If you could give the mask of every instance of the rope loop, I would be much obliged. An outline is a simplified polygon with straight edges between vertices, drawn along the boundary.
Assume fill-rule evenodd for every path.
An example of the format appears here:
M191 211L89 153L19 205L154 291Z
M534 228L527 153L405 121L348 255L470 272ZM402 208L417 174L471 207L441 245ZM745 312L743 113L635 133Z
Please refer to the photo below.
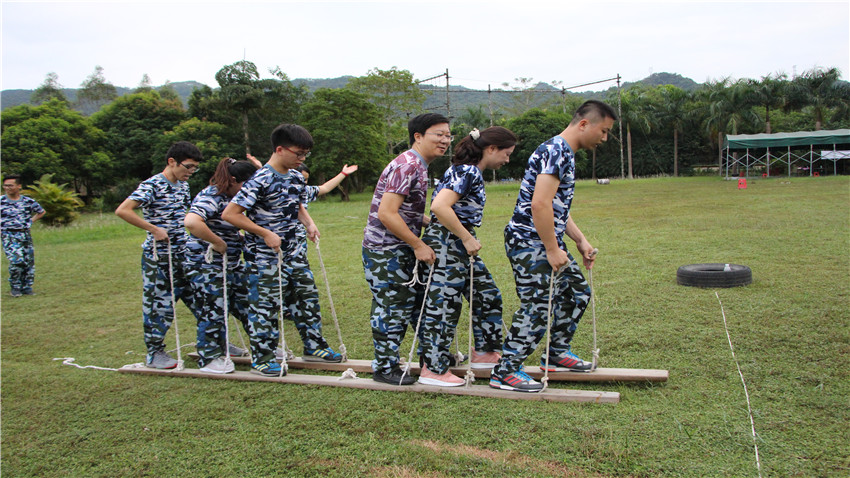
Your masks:
M406 363L403 369L403 373L400 379L399 386L404 378L404 376L408 374L413 357L424 312L427 301L427 292L430 286L435 267L435 263L431 265L427 280L425 284L425 290L426 292L423 297L423 300L411 347ZM414 265L413 274L414 278L411 282L402 284L407 285L416 284L417 277L416 274L419 261Z
M342 362L346 362L348 360L346 348L343 341L342 334L331 293L331 290L328 277L319 246L319 242L318 238L315 242L315 246L321 269L327 292L329 304L340 344L339 350L342 357Z

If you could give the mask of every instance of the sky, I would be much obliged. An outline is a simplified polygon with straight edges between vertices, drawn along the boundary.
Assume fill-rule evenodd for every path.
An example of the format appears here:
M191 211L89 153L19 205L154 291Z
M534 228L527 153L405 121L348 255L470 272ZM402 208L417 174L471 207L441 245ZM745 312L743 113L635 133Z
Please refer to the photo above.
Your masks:
M815 67L839 68L845 81L850 73L850 1L814 1L701 2L692 0L627 2L570 0L338 1L120 1L0 1L2 21L2 66L0 89L35 89L54 71L63 87L76 88L101 65L105 79L116 86L135 88L147 73L153 85L192 80L216 87L215 74L222 67L244 59L255 63L263 78L271 78L270 69L278 67L291 78L332 78L346 75L363 76L372 68L409 70L419 81L449 72L450 84L476 89L499 88L505 82L517 87L519 77L569 87L620 77L624 82L638 81L656 72L676 73L700 83L725 78L759 78L776 73L800 74ZM614 81L574 89L578 91L608 89ZM445 79L428 83L444 87Z

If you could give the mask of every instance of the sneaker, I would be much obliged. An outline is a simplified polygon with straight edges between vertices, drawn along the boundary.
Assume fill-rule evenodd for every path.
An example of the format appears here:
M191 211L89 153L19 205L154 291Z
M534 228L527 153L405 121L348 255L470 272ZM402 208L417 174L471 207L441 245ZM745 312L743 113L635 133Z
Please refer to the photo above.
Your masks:
M418 382L424 385L432 385L444 387L453 387L460 386L465 384L466 381L456 376L449 371L441 375L431 372L425 365L421 370Z
M233 362L224 357L225 356L221 356L216 358L200 369L201 372L219 374L225 374L234 372L235 368Z
M12 297L21 297L22 295L21 291L14 289L13 288L10 292Z
M373 380L379 382L395 385L411 385L416 382L416 378L411 376L409 373L402 378L403 371L399 368L394 368L393 370L387 373L375 372L373 374Z
M471 369L491 369L496 366L501 356L498 352L483 352L473 351L470 366Z
M272 361L261 363L253 363L249 372L263 376L273 377L284 376L286 375L286 371L282 369L279 363Z
M165 369L172 369L177 367L177 361L172 358L168 353L163 350L160 350L148 355L146 365L148 368Z
M590 372L593 363L584 361L569 350L565 354L559 357L549 357L549 365L547 369L545 357L541 357L541 370L551 372L561 371L580 372Z
M313 362L321 362L338 363L342 361L342 355L335 352L332 348L328 347L328 348L314 350L305 348L303 358L304 361Z
M235 357L240 357L248 355L248 353L246 350L232 344L233 343L228 343L228 351L230 356Z
M525 392L539 392L543 389L543 385L533 379L521 369L520 370L503 377L495 373L491 373L490 387L498 389Z

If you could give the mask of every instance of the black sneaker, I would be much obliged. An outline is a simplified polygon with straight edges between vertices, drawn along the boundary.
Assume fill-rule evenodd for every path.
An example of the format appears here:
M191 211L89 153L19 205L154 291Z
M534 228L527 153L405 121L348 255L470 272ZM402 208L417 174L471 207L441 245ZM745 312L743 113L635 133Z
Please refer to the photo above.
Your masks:
M521 369L519 371L503 376L492 373L489 385L493 388L505 390L524 392L538 392L542 391L543 387L541 383L534 380Z
M379 382L395 385L411 385L416 383L416 378L407 373L406 375L400 368L394 368L393 370L387 373L373 372L373 380Z

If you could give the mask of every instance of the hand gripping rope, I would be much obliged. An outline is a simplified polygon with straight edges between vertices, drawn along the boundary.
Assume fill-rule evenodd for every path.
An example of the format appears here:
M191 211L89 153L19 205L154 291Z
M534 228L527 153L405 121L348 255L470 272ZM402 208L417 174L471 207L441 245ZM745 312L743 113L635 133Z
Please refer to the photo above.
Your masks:
M326 270L319 247L319 242L318 238L315 242L315 246L327 292L329 304L336 329L340 345L339 350L342 357L342 362L347 362L347 351L344 344L339 323L332 298L331 291Z
M427 292L430 287L430 285L435 266L435 263L431 265L427 280L425 284L425 292L420 310L420 312L416 327L410 352L408 356L407 362L404 367L402 375L400 378L399 384L400 386L404 376L408 374L415 349L419 331L421 325L425 307L427 300ZM422 285L422 282L418 280L418 268L419 262L418 259L414 266L412 273L413 278L409 282L401 284L412 287L418 284Z
M228 259L227 250L222 255L222 280L223 288L222 292L223 298L223 315L225 331L225 357L226 365L231 365L232 363L229 344L229 337L228 318L229 314L228 303L227 275L228 271ZM214 252L215 252L211 244L210 244L205 254L205 259L208 264L213 262Z

